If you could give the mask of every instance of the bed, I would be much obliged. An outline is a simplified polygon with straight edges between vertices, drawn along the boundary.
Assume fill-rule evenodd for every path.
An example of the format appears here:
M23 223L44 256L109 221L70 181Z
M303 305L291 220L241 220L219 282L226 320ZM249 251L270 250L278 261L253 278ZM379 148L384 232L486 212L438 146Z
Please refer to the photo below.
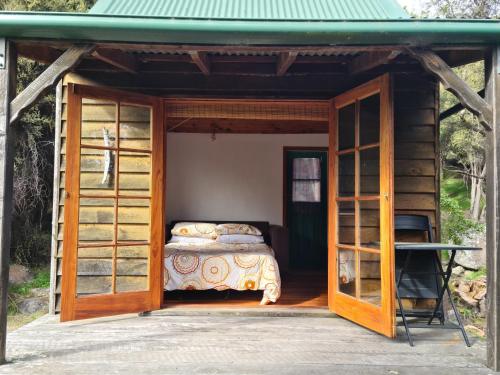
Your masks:
M164 286L166 291L179 290L208 290L212 289L221 291L230 289L239 291L250 290L263 290L262 305L276 302L279 298L281 293L281 283L279 269L274 252L270 245L268 224L264 222L244 222L255 226L260 229L264 238L264 243L239 244L233 243L222 243L215 241L207 241L203 243L169 242L165 245L164 278ZM168 234L175 223L174 221L169 227Z

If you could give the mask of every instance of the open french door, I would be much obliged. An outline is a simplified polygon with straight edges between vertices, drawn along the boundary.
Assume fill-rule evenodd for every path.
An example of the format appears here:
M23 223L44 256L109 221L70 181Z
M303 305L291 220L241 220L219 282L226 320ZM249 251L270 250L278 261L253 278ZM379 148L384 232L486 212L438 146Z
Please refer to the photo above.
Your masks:
M345 318L389 337L395 337L394 245L393 208L394 195L393 178L393 113L390 75L384 75L336 97L331 101L329 137L329 300L330 310Z
M163 296L163 277L165 144L163 102L158 98L69 83L67 107L67 142L66 146L63 263L61 295L61 321L65 321L133 312L150 311L161 307Z

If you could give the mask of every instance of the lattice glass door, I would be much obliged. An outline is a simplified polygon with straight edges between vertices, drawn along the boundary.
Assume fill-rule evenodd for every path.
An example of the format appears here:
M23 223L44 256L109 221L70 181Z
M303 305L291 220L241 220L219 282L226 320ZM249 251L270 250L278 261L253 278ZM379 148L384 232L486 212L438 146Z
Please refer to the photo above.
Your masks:
M85 86L68 85L68 108L65 217L63 263L63 283L61 321L128 312L153 310L160 307L162 295L163 208L164 194L164 142L162 106L159 99L140 95L134 95Z
M335 98L332 103L332 113L330 127L330 162L333 167L330 171L329 256L330 292L329 307L338 314L376 331L391 337L395 334L394 290L393 207L393 139L392 102L390 92L390 77L385 75Z

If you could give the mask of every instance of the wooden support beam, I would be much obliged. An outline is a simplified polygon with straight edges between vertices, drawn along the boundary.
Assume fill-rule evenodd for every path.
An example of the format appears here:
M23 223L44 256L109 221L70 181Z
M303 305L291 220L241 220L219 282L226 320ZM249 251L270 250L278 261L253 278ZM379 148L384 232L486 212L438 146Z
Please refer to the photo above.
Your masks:
M92 54L93 57L99 60L107 63L119 69L132 74L137 74L138 70L138 61L133 55L114 49L96 49Z
M79 46L74 46L69 48L27 87L18 95L12 101L10 105L10 122L13 123L40 97L49 89L55 85L65 74L78 64L78 63L83 57L94 49L94 45L83 45Z
M482 98L463 80L447 65L445 61L434 52L430 50L410 48L407 48L410 54L421 63L426 70L439 78L444 88L454 94L462 104L466 108L479 118L480 123L487 129L491 129L493 118L493 114L492 107Z
M15 45L18 56L24 57L32 60L46 64L50 64L58 58L62 53L62 52L58 50L44 45L26 44L19 43Z
M197 51L189 51L189 54L192 60L198 67L204 75L210 75L210 62L206 53L204 53Z
M15 95L16 85L17 55L13 44L2 38L0 41L0 49L2 49L4 61L0 68L0 186L0 364L6 363L6 353L7 318L8 296L8 290L11 232L11 221L13 198L13 179L14 159L15 129L10 126L10 99Z
M284 76L290 67L295 61L298 55L298 51L290 51L292 52L288 52L280 53L277 64L277 76Z
M377 67L388 63L397 57L401 52L400 50L393 50L391 51L377 51L369 52L365 53L360 56L354 58L349 66L349 71L351 75L362 73Z
M493 109L493 114L491 126L491 130L487 135L487 147L486 162L487 166L486 181L487 186L486 193L486 220L487 224L486 239L487 303L486 309L487 313L487 365L495 371L500 371L500 252L500 155L500 46L495 46L485 60L486 88L486 100Z
M464 107L461 103L457 103L457 104L444 111L440 113L439 120L442 121L451 116L459 112L464 109ZM481 97L484 98L485 92L484 88L476 93Z

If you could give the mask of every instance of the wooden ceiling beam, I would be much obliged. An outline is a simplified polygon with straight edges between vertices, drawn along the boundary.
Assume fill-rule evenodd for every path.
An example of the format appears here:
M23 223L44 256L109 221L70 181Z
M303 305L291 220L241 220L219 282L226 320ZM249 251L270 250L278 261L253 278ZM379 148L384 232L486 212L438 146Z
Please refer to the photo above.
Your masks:
M208 58L207 54L202 52L196 51L189 51L188 53L193 61L204 75L210 75L210 61Z
M276 75L279 76L283 76L285 75L287 71L295 61L298 55L298 51L294 51L292 52L288 52L280 53L278 57L277 65L276 70Z
M439 78L444 88L452 93L458 98L462 105L476 115L483 126L490 131L493 123L493 111L490 105L461 78L446 63L441 57L431 50L423 49L407 48L408 52L416 59L417 59L428 72Z
M65 74L75 67L84 56L94 51L94 45L81 45L79 46L74 46L68 49L55 61L20 93L10 102L10 124L14 123L21 116L23 112L30 108L31 105L49 89L55 85Z
M138 63L137 59L133 56L116 49L96 49L91 55L98 60L102 61L111 65L123 71L134 74L138 74Z
M390 51L378 51L368 52L354 58L349 65L349 72L353 75L366 72L367 71L375 68L381 65L387 64L401 54L401 50L394 50Z
M19 56L32 60L46 64L49 64L56 60L62 53L62 52L56 49L47 46L41 45L21 44L16 45L16 50Z

